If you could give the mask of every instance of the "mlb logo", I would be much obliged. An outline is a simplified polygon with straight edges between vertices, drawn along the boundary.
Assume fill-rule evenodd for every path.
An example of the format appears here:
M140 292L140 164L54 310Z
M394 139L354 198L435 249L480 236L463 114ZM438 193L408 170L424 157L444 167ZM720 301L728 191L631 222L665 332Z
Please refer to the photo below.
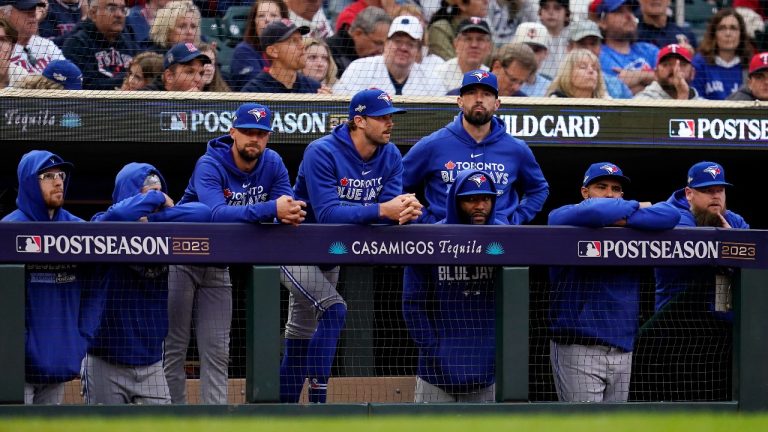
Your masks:
M20 235L16 236L17 252L26 253L41 253L41 236L29 235Z
M165 130L180 131L188 129L188 116L187 112L161 112L161 130Z
M696 135L695 127L695 123L693 119L669 119L669 136L673 138L694 138Z
M600 241L578 241L578 256L581 257L598 258L602 257L602 245Z

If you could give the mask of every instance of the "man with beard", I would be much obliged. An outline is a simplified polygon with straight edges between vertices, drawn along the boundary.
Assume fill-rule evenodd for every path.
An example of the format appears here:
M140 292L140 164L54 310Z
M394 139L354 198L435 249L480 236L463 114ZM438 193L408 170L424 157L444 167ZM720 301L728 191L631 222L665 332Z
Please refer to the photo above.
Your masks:
M237 109L228 135L209 141L206 153L199 159L180 203L201 202L211 209L213 222L239 222L254 223L279 221L286 224L299 225L305 218L305 202L294 200L286 167L281 158L275 151L266 148L271 134L272 115L268 107L254 103L245 103ZM171 270L169 276L169 329L165 344L165 371L173 403L186 403L185 373L184 366L194 316L201 365L201 401L207 404L227 404L227 381L230 331L232 314L232 286L227 266L180 265ZM193 316L193 307L198 309Z
M418 371L415 392L415 402L493 402L495 398L495 279L498 267L483 266L445 265L441 266L409 266L405 268L402 301L403 315L409 334L419 349ZM497 196L496 189L488 174L479 170L464 170L450 187L448 194L447 216L438 224L503 225L507 222L496 219L495 204Z
M692 99L702 99L692 85L696 70L691 63L693 58L690 51L682 45L672 44L664 47L659 51L655 73L656 80L634 96L634 98L667 99L687 100Z
M732 294L731 285L733 270L726 267L660 267L655 269L656 285L656 315L649 330L658 342L657 351L663 360L653 360L652 364L666 365L663 371L655 371L667 391L661 398L665 400L729 400L731 383L732 309ZM687 186L674 192L667 202L677 208L681 216L679 227L714 227L722 229L749 229L749 224L739 215L726 208L726 187L733 186L725 180L724 168L716 162L703 161L695 164L688 171Z
M390 139L394 124L393 115L405 111L393 106L391 96L379 88L357 92L350 101L348 120L334 128L331 134L309 144L305 151L294 188L295 198L307 202L307 222L342 224L356 224L407 223L421 216L421 204L412 194L402 194L402 162L400 152ZM305 379L309 378L308 397L310 402L326 403L328 381L335 356L337 341L344 323L347 310L345 301L336 290L339 273L339 267L295 266L281 266L281 281L289 290L289 312L285 332L285 350L280 370L282 402L298 402Z
M493 73L481 70L473 70L464 75L457 102L462 111L454 121L416 143L403 158L403 182L405 191L415 191L423 187L428 206L419 223L433 223L446 217L446 198L448 189L460 172L469 169L483 169L497 186L496 212L499 218L515 225L530 222L541 209L549 193L549 186L531 150L524 142L509 135L502 120L494 116L500 105L497 78ZM517 194L522 191L522 197Z

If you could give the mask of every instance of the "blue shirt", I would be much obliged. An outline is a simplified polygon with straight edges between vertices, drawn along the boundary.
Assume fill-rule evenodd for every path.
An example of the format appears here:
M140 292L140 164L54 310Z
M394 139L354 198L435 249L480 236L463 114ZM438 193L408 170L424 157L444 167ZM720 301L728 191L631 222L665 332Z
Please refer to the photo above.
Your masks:
M241 88L240 92L275 93L316 93L321 86L319 82L313 79L298 73L292 88L287 88L280 82L275 79L272 75L265 71L262 71Z
M699 95L707 99L716 100L724 100L731 94L738 90L743 83L745 70L740 62L730 67L724 67L717 64L709 64L702 55L696 53L692 63L696 71L696 74L692 86L698 91Z
M600 58L601 67L605 75L617 76L618 72L613 69L616 68L624 70L653 71L656 65L656 59L659 48L646 42L638 42L631 44L629 53L625 54L617 52L607 45L603 44L601 49Z

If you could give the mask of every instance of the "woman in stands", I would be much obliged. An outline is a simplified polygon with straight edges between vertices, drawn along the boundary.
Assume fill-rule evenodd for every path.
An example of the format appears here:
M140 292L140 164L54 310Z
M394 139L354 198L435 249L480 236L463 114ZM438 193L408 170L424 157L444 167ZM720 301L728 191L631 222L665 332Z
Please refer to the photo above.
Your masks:
M319 92L329 94L333 85L336 81L337 67L333 60L330 49L326 43L317 39L306 37L304 40L304 52L306 60L303 74L320 82L322 86Z
M747 35L745 21L733 8L724 8L717 12L710 20L692 63L696 71L696 75L692 84L700 96L714 100L724 100L743 84L743 78L753 54L753 50Z
M150 83L163 73L163 56L154 52L149 51L138 54L131 60L130 67L120 90L133 91L141 89Z
M428 26L429 48L430 52L439 56L444 60L448 60L456 56L455 50L453 46L453 42L459 23L463 20L472 17L480 17L485 19L488 14L489 0L443 0L441 7L433 16Z
M584 49L575 49L568 53L563 61L558 73L550 85L547 91L547 95L551 97L584 98L611 98L607 94L599 60L591 51Z
M229 87L223 78L217 63L215 44L200 43L197 48L211 59L211 64L204 64L204 73L202 81L203 86L200 91L209 92L227 92L231 91Z
M199 9L191 1L185 0L171 1L164 7L158 11L154 21L150 30L150 37L152 44L150 50L157 52L163 55L173 46L178 43L185 42L191 43L196 45L200 43L201 32L200 28L201 16Z
M283 0L256 0L251 7L248 17L243 39L235 48L230 66L229 85L233 91L238 91L244 85L263 70L269 67L270 63L259 44L258 38L264 28L272 21L279 19L288 19L289 13L287 6Z

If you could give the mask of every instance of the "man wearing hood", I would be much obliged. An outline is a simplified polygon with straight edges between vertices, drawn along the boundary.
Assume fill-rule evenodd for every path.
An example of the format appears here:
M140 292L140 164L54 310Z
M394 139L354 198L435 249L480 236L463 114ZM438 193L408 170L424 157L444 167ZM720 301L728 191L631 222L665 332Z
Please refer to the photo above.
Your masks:
M307 202L307 221L321 223L371 224L384 223L408 223L421 215L421 204L412 194L402 194L402 161L399 149L389 141L394 124L393 115L405 110L394 107L390 95L379 89L368 89L356 93L350 101L348 121L334 128L331 134L309 144L304 153L294 189L295 197ZM336 290L339 267L321 268L314 266L282 266L281 281L289 290L289 316L285 331L286 337L285 353L281 366L281 402L297 402L305 379L309 378L309 402L326 402L328 380L335 355L337 341L345 320L346 304Z
M270 223L276 220L284 224L299 225L307 214L304 210L305 203L294 199L286 167L278 153L266 147L271 134L272 114L266 106L254 103L245 103L237 109L229 134L209 141L206 153L199 159L180 203L201 202L211 209L213 222ZM184 366L194 318L201 365L201 401L207 404L227 404L227 396L230 330L232 315L232 288L228 266L179 265L170 274L169 287L170 330L166 339L165 368L173 403L186 403L186 375Z
M403 291L403 316L410 335L420 350L414 402L493 402L495 398L495 281L497 266L481 266L441 265L437 266L410 266L405 268ZM507 221L496 219L495 204L497 196L496 186L487 173L477 170L464 170L449 188L446 217L437 223L443 224L504 225Z
M428 206L419 222L433 223L446 217L446 192L460 172L469 169L485 170L499 191L496 204L496 215L514 225L529 223L542 208L549 192L549 186L531 150L524 142L509 135L502 120L494 116L499 107L497 76L481 69L465 73L457 102L462 111L453 122L417 142L403 158L404 173L403 182L405 191L414 191L424 183L424 193ZM518 196L517 190L523 191L522 197Z
M551 333L550 358L559 401L578 402L626 402L628 398L632 365L632 356L639 329L640 284L643 279L642 269L612 266L570 266L549 268L549 278L551 283L549 316ZM586 172L581 187L582 202L554 209L549 215L549 225L567 225L595 228L613 226L626 227L641 230L664 230L674 228L680 219L678 211L666 202L654 204L623 199L624 189L630 182L619 167L609 161L591 164ZM579 257L601 257L600 242L579 242Z
M100 316L103 300L99 290L91 289L77 264L28 264L25 273L25 331L26 372L25 379L25 404L59 404L63 402L65 383L77 377L80 371L80 363L85 355L86 339L92 335ZM16 222L83 222L80 218L66 211L63 206L73 164L48 151L33 150L22 157L18 167L19 188L16 202L18 209L5 216L1 221ZM18 245L28 252L40 251L41 245L29 236L24 245Z
M112 264L101 267L100 279L107 296L104 312L94 338L88 345L88 353L83 365L84 397L87 404L169 404L170 397L163 369L163 342L168 329L168 265L136 265ZM190 222L210 222L210 211L204 204L192 203L175 206L167 194L167 185L161 173L154 166L144 163L129 163L117 174L112 198L114 203L108 210L94 215L91 221Z

